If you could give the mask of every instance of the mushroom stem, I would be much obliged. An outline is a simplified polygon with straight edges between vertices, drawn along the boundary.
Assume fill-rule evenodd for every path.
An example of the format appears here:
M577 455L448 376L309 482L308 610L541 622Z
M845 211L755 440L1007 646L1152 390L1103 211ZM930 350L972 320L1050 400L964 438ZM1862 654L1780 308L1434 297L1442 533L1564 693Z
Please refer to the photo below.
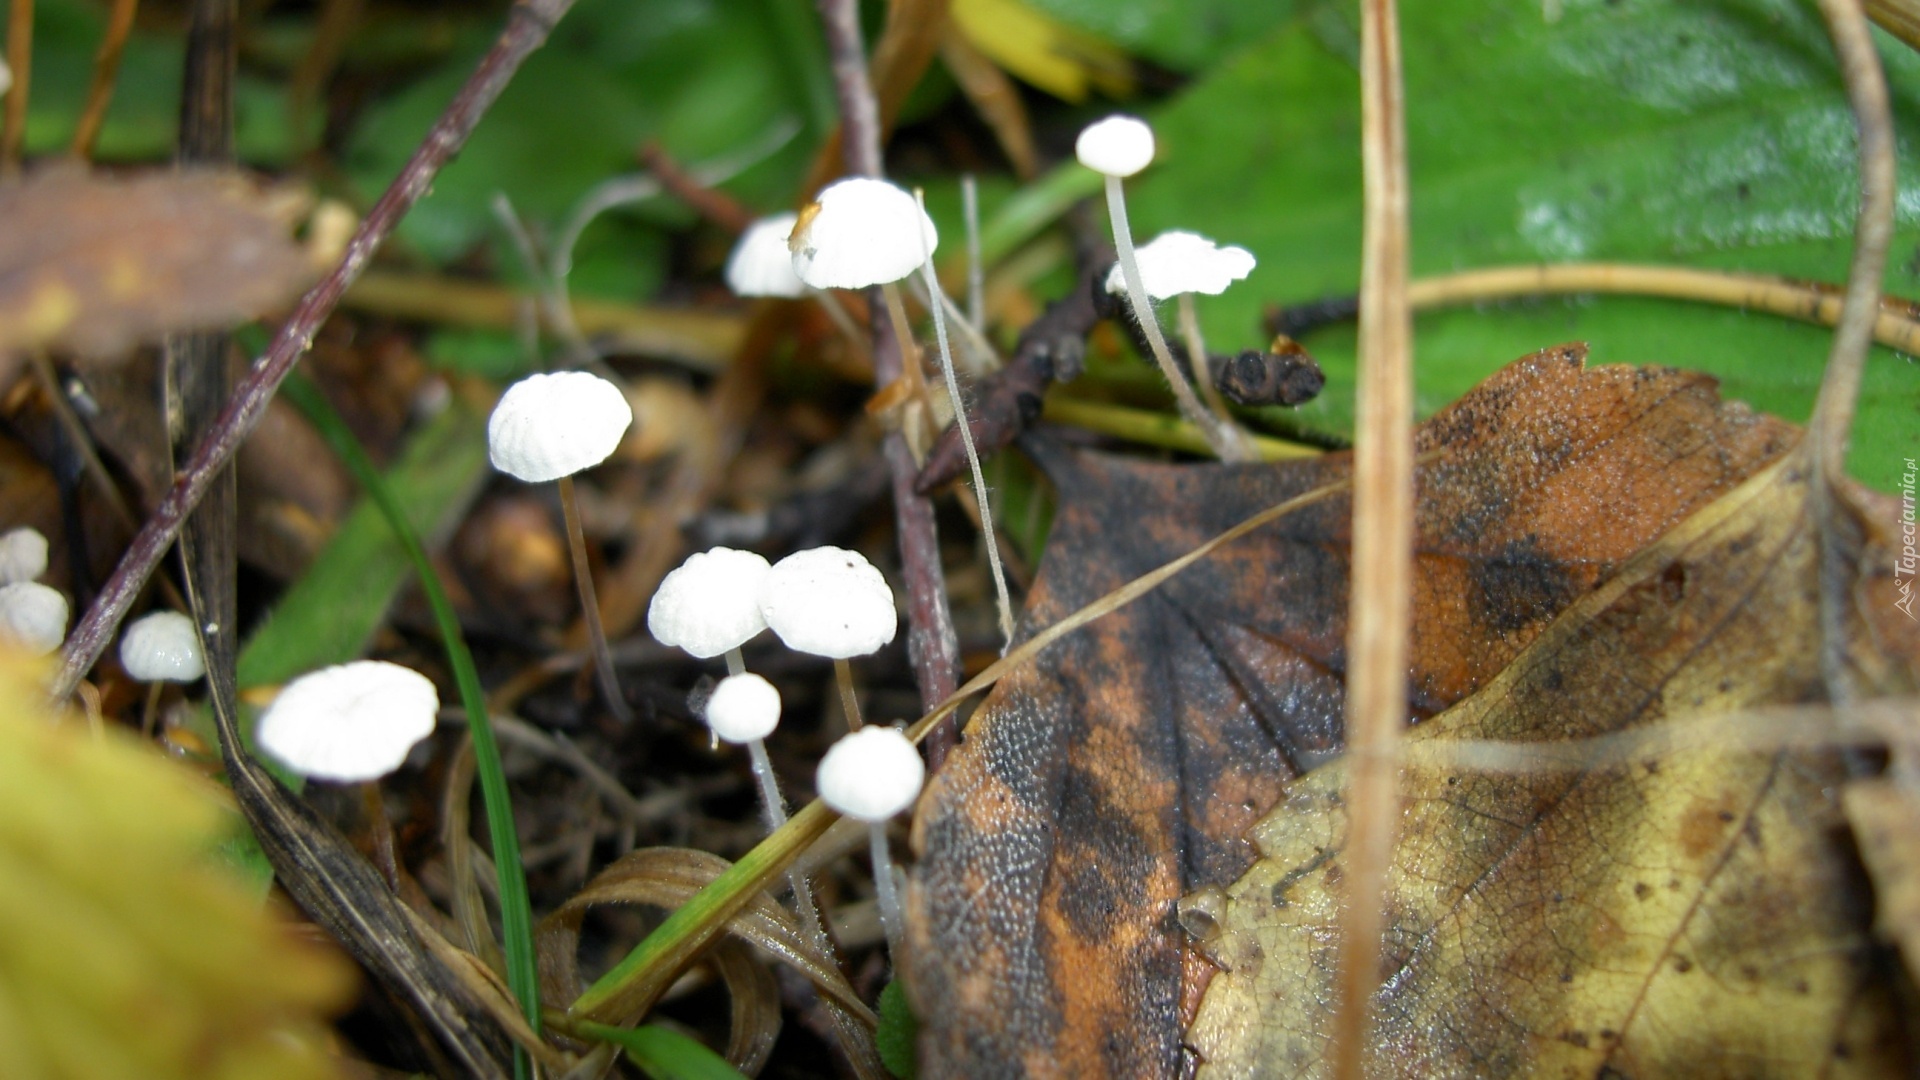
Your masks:
M397 894L399 889L399 874L393 837L378 780L360 782L363 810L370 830L375 864L389 888Z
M834 662L836 678L849 731L858 731L864 725L857 697L855 693L849 662L844 658L836 658Z
M974 331L984 333L984 273L981 242L977 184L973 174L968 173L961 176L961 190L968 262L967 320Z
M737 645L725 652L725 660L729 676L736 676L746 673L743 654Z
M1212 377L1209 367L1208 355L1198 320L1193 293L1181 293L1176 300L1179 326L1196 386L1209 409L1217 419L1222 432L1238 445L1239 460L1254 460L1258 456L1249 444L1244 432L1238 427Z
M619 686L591 578L584 535L572 476L563 476L557 480L578 592L581 601L597 676L610 711L622 723L630 723L633 718Z
M145 700L142 716L142 733L144 738L151 738L156 726L159 703L164 684L160 680L151 681Z
M752 770L759 788L763 820L770 836L787 823L788 819L776 777L763 738L746 743ZM788 877L794 896L794 905L804 928L820 945L824 955L832 955L824 934L823 924L804 872L797 865L789 868ZM730 658L738 651L729 652Z
M1144 286L1134 249L1124 203L1121 178L1107 174L1106 193L1116 250L1131 307L1157 363L1168 381L1181 413L1203 433L1216 456L1223 460L1242 460L1236 448L1198 399L1173 361Z
M871 860L876 890L876 897L884 933L888 943L889 955L896 968L903 944L904 930L900 901L893 877L886 822L876 822L869 825Z
M929 296L944 381L954 409L955 420L972 474L973 490L995 589L1004 650L1012 644L1013 628L1010 598L993 523L992 512L983 471L968 421L953 364L943 308L944 297L929 253L923 253L922 273ZM915 198L924 200L917 189Z
M857 324L842 302L830 290L814 289L809 287L806 294L814 299L857 355L871 363L871 340L862 333Z

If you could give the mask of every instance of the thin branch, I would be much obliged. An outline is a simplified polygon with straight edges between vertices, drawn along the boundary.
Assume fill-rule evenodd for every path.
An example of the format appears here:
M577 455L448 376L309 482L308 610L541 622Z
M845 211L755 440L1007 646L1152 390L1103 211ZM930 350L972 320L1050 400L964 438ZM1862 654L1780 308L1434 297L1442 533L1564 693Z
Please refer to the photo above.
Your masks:
M461 146L527 56L544 42L554 23L572 6L573 0L517 0L498 40L350 240L338 266L303 298L265 354L255 360L217 420L129 548L97 600L66 642L52 690L54 698L65 699L104 651L144 583L167 551L189 513L261 418L279 384L309 347L318 329L397 223L428 189L435 175Z
M883 450L891 471L900 552L908 599L908 651L924 706L930 708L949 697L957 683L960 653L948 605L931 502L914 488L918 467L902 433L893 430L884 439ZM852 0L818 0L842 116L842 151L849 174L882 176L879 109L870 86L858 19L858 4ZM885 387L903 375L902 345L888 319L872 319L876 386ZM928 739L928 763L937 770L958 734L950 719ZM879 297L870 293L871 310L879 310Z
M1348 886L1341 923L1339 994L1333 1039L1334 1075L1349 1080L1362 1077L1370 1041L1369 1006L1378 987L1385 887L1399 817L1394 749L1406 717L1413 546L1411 311L1407 297L1409 270L1408 184L1399 38L1394 0L1363 0L1361 11L1363 223L1351 593L1345 728L1352 769L1349 785Z
M90 159L112 98L125 45L133 27L140 0L114 0L107 27L97 54L87 98L70 147L70 152L81 160Z

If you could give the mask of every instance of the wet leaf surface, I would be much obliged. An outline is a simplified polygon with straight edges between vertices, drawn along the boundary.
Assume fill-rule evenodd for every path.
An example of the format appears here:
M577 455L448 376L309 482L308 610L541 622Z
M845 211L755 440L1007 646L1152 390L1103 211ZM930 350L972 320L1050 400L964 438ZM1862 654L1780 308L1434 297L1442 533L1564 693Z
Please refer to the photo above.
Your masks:
M912 894L909 989L923 1022L921 1049L926 1075L1172 1075L1180 1064L1184 946L1173 908L1178 896L1240 877L1255 855L1243 836L1280 797L1285 780L1339 748L1350 502L1341 494L1286 517L1177 576L1156 592L1071 636L996 687L923 802L914 835L922 856ZM1716 397L1712 379L1667 369L1583 366L1584 350L1566 346L1513 363L1422 428L1412 716L1430 715L1473 693L1534 639L1551 619L1639 549L1787 450L1794 430ZM1262 509L1348 477L1347 455L1276 466L1160 466L1054 449L1039 454L1060 493L1061 509L1023 621L1027 635Z
M53 347L107 357L166 333L222 326L257 316L292 299L312 276L312 269L292 238L287 224L244 179L212 173L153 172L125 178L92 175L70 167L42 168L20 183L0 186L0 349Z
M1870 901L1861 867L1841 837L1844 760L1833 750L1744 751L1737 743L1634 758L1586 770L1491 773L1420 764L1420 750L1455 739L1547 743L1600 736L1684 717L1822 699L1817 533L1810 522L1805 459L1794 454L1685 522L1573 607L1481 692L1410 733L1400 837L1388 886L1388 928L1369 1073L1380 1076L1481 1075L1627 1076L1904 1075L1912 1063L1890 955L1870 940ZM1253 833L1264 858L1210 907L1220 930L1205 947L1226 971L1210 983L1191 1037L1209 1076L1326 1076L1346 817L1340 801L1345 763L1335 763L1289 785L1280 806ZM1871 677L1866 694L1912 688L1920 652L1888 656L1857 609L1847 614L1848 669ZM1863 597L1892 576L1884 532L1848 570Z

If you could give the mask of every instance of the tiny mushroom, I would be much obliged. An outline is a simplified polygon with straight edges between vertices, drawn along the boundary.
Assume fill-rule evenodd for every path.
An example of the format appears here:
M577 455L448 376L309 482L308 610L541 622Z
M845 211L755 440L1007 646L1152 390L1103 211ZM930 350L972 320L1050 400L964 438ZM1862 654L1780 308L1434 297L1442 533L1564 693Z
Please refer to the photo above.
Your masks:
M346 782L374 780L398 768L412 747L433 732L440 703L433 682L408 668L382 661L359 661L314 671L287 684L260 719L256 735L262 749L294 771L310 778Z
M572 475L602 462L615 451L633 420L632 409L621 389L610 381L583 371L536 374L514 384L503 394L490 417L488 427L489 458L496 469L530 483L558 481L574 573L601 687L609 708L623 722L632 718L618 685L587 564L585 542Z
M797 298L805 294L806 285L795 271L788 241L798 220L797 213L789 212L759 219L747 227L734 247L725 268L725 278L733 292L744 297Z
M789 241L793 270L804 283L815 288L859 289L875 285L890 285L914 272L938 244L937 228L909 192L884 180L858 177L840 180L824 188L793 230Z
M832 658L849 728L858 729L862 723L847 659L872 653L894 640L898 621L891 590L877 568L857 552L826 546L793 553L772 566L761 588L760 607L768 625L786 646L796 651Z
M69 614L68 604L63 595L49 586L27 581L0 586L0 639L36 656L47 655L59 648L64 640Z
M1143 286L1154 300L1199 293L1218 296L1235 281L1245 278L1257 264L1253 255L1244 248L1233 246L1221 247L1209 238L1184 230L1168 230L1136 250ZM1122 269L1116 264L1106 277L1105 288L1110 294L1125 295L1126 287Z
M815 784L821 799L831 808L849 818L868 823L877 897L890 948L897 961L902 925L899 898L892 877L890 853L886 837L886 822L910 807L921 791L926 771L918 750L897 728L872 726L851 733L830 747L819 765Z
M1122 178L1133 175L1151 163L1154 150L1153 132L1142 119L1118 114L1087 126L1076 141L1076 155L1083 165L1103 174L1111 224L1125 295L1157 364L1167 379L1182 415L1202 433L1217 456L1225 460L1248 460L1253 456L1250 444L1234 426L1207 412L1174 362L1152 307L1132 239L1125 206Z
M202 678L205 670L199 637L191 619L185 615L170 611L156 611L131 623L121 635L120 661L130 678L150 684L142 716L142 731L152 733L162 688L166 682L187 683Z
M663 579L650 603L647 616L648 631L663 644L677 647L702 660L726 653L730 672L744 671L738 648L768 627L759 605L760 591L770 569L767 560L755 552L719 547L692 555Z
M760 790L763 819L770 833L786 822L785 807L764 741L777 727L782 712L779 691L766 678L750 673L739 673L722 680L714 689L705 707L705 719L715 737L733 744L747 746L753 771Z
M49 545L45 537L35 529L28 527L19 527L0 535L0 585L31 581L43 574L48 566Z

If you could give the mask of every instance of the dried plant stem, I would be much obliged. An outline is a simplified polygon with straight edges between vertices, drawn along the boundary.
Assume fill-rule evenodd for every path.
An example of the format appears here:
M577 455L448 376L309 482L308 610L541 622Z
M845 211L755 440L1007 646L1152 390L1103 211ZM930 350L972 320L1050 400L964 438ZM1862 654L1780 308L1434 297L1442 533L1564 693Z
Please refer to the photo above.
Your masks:
M1041 417L1051 422L1075 426L1148 445L1205 455L1209 448L1202 433L1184 419L1161 411L1148 410L1068 397L1057 393L1046 396ZM1258 460L1273 461L1316 457L1324 453L1320 448L1262 435L1250 435L1249 442Z
M1854 251L1843 303L1823 378L1803 445L1813 467L1807 507L1819 533L1821 665L1829 699L1844 705L1856 699L1857 670L1849 655L1848 621L1854 615L1855 555L1859 541L1850 516L1838 504L1834 490L1844 478L1849 438L1872 335L1892 229L1896 185L1893 131L1887 86L1860 0L1818 0L1847 90L1857 132L1860 180Z
M97 54L88 95L71 143L70 152L82 160L91 158L96 141L112 98L121 59L137 13L139 0L114 0L105 34Z
M1351 596L1345 719L1347 750L1352 763L1348 792L1347 889L1342 917L1337 1009L1332 1044L1335 1076L1347 1080L1363 1077L1370 1037L1369 1006L1378 987L1386 884L1399 817L1395 747L1407 715L1407 681L1413 558L1413 482L1411 316L1407 295L1409 268L1408 193L1399 43L1394 0L1363 0L1361 40L1363 215Z
M0 175L10 175L18 171L24 140L30 86L35 4L34 0L11 0L7 30L6 62L12 76L12 84L6 96L3 117L0 121Z
M976 333L985 333L984 295L984 266L981 249L977 182L972 172L961 176L962 206L965 226L968 279L967 304L967 321Z
M1246 453L1208 412L1200 402L1172 357L1144 286L1132 241L1125 205L1121 178L1107 175L1105 186L1117 256L1132 310L1154 358L1168 382L1181 415L1205 435L1214 455L1224 461L1248 460Z
M623 724L632 722L633 717L620 688L600 612L591 572L575 487L571 475L558 479L560 498L576 583L598 680L611 712Z
M945 298L939 284L930 253L923 252L922 272L929 295L943 375L972 475L973 491L994 585L1004 649L1011 646L1014 626L1011 602L993 521L987 486L966 416L964 400L959 389L946 328ZM916 190L916 198L924 214L924 195Z
M264 414L276 388L311 344L314 334L399 220L428 189L435 175L460 147L524 60L544 41L552 26L572 5L573 0L517 0L501 35L384 194L372 207L333 271L303 297L266 352L256 359L221 413L128 549L98 598L64 645L52 692L57 700L68 696L106 648L143 585L173 541L184 520Z
M1176 299L1178 322L1195 383L1209 410L1222 428L1231 432L1244 444L1244 434L1238 427L1208 368L1208 355L1198 320L1195 302L1191 293L1182 293Z
M930 708L949 697L957 683L959 650L948 605L931 500L915 491L918 464L900 432L888 433L882 449L891 473L899 547L907 594L908 652L924 707ZM829 52L842 121L842 154L849 174L878 177L882 175L879 109L869 80L856 0L817 0ZM912 339L903 332L896 333L888 320L873 319L875 382L882 387L902 376L902 351ZM951 721L929 740L929 767L937 769L957 735Z

